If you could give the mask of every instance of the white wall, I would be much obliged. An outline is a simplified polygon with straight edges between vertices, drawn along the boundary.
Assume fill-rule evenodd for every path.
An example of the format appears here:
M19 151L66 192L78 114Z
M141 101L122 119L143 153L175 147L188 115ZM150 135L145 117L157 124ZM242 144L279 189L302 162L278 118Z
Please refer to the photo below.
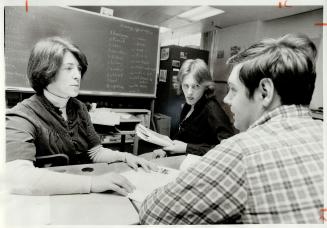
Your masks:
M309 12L277 19L263 22L260 27L258 33L258 40L266 37L270 37L275 38L287 33L295 33L299 32L303 33L307 35L311 38L316 38L322 35L322 26L314 26L315 23L323 21L323 9L313 11Z
M212 71L214 80L227 81L229 74L228 68L229 68L226 64L227 58L231 57L230 50L231 47L236 45L239 46L243 49L249 46L256 38L256 34L258 30L258 24L261 22L251 22L247 23L229 27L218 31L215 41L216 45L213 50L209 51L214 53L212 53L213 59L210 60L210 67L214 69ZM218 50L224 50L224 58L217 58L217 54Z
M317 46L318 54L316 69L317 73L316 85L311 104L311 108L323 107L323 87L322 82L323 78L322 69L322 26L314 26L315 23L323 21L323 13L322 9L305 13L274 20L266 21L258 21L236 25L218 31L215 42L217 44L212 53L213 58L210 61L210 66L215 80L226 81L229 73L229 68L225 65L226 61L230 56L230 47L235 45L240 46L242 50L247 47L255 41L268 37L275 38L287 33L303 33L310 37L314 41ZM217 50L224 50L224 58L217 59Z
M319 107L323 107L323 41L322 37L320 37L316 39L313 39L317 47L318 53L316 65L316 70L317 76L315 84L315 88L311 102L310 107L316 109Z

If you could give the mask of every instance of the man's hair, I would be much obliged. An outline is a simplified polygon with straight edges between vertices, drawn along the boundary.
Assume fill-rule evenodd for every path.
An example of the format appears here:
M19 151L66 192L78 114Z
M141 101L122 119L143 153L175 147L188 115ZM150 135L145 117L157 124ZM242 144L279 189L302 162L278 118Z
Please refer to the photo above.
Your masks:
M207 97L211 97L214 93L215 89L215 86L209 71L208 68L207 64L201 59L188 59L183 62L183 63L179 71L178 76L178 81L181 86L184 79L187 75L192 74L197 82L205 86L205 93L204 93Z
M78 47L67 40L60 37L49 37L41 40L37 42L31 52L28 63L27 70L27 76L29 80L31 87L39 94L43 94L43 89L47 87L55 78L56 74L62 63L64 55L68 51L72 53L79 63L81 67L81 75L83 76L87 69L88 64L86 56L81 51Z
M317 52L315 45L308 37L302 34L288 34L276 39L266 39L254 44L245 50L231 57L227 62L229 64L242 64L239 73L239 78L248 90L248 97L253 98L254 91L259 86L259 82L264 78L270 78L273 82L276 90L281 99L282 104L287 105L296 104L309 105L311 100L314 89L316 76L315 65L315 60Z

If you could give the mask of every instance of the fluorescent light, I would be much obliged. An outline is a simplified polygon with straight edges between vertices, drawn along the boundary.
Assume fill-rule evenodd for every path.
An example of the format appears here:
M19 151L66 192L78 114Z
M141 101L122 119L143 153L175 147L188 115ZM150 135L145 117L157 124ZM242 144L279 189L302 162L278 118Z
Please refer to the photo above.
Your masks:
M160 30L160 33L164 33L170 31L171 31L171 29L166 27L162 27L161 25L159 32Z
M197 7L183 13L177 16L178 17L187 19L193 21L198 21L203 19L206 18L223 13L225 11L208 6L199 6L201 7Z

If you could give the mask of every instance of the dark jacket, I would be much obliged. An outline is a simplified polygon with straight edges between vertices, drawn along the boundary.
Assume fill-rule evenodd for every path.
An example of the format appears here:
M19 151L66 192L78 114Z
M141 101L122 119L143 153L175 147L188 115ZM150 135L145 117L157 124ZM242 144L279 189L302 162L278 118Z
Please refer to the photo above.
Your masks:
M56 107L42 95L35 95L18 104L7 112L6 117L6 160L9 161L19 159L35 161L35 156L41 156L62 153L67 155L70 160L70 164L74 164L79 163L82 158L87 160L88 156L87 151L91 148L100 144L100 139L95 131L90 119L86 106L81 102L74 98L70 98L66 108L68 121L65 121L61 115L61 111Z
M185 118L191 107L190 105L186 104L184 106L181 113L179 126L179 130L177 134L174 138L181 141L187 143L186 153L198 155L203 155L212 148L223 140L233 135L234 133L233 128L228 117L223 110L219 104L215 97L207 98L204 96L195 104L194 109L190 116L186 120Z

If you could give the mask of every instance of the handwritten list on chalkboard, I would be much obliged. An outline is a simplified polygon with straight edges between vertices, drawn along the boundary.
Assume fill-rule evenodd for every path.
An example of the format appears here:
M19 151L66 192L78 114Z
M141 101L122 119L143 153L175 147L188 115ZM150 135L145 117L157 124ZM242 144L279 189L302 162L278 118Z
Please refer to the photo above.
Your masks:
M5 53L6 87L8 89L28 90L30 87L26 75L27 64L30 52L33 46L39 39L51 36L61 36L69 39L79 46L82 51L86 54L89 64L88 70L83 78L81 89L81 93L86 94L116 95L123 96L140 96L155 97L159 29L156 27L137 23L115 18L101 16L95 13L90 13L85 11L61 7L29 7L28 14L23 7L5 7Z

